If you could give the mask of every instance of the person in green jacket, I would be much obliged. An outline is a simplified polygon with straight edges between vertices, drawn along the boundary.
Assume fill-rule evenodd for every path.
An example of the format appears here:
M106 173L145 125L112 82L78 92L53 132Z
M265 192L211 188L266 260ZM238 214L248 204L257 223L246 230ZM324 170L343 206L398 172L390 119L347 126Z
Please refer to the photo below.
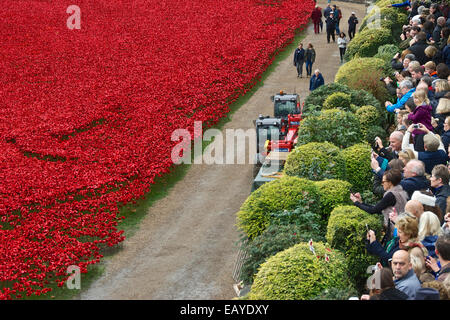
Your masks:
M316 53L314 48L312 44L310 43L309 43L306 50L305 55L305 63L307 74L307 76L311 77L312 73L312 66L315 61Z

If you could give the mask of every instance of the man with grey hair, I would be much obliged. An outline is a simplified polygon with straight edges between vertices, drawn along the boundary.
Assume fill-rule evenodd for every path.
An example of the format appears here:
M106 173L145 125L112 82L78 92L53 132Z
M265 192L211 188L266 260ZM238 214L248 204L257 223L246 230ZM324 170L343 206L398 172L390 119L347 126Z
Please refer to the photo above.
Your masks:
M425 167L423 162L417 159L413 159L408 162L404 168L403 175L404 177L400 183L403 188L408 194L410 199L414 191L428 189L430 186L430 182L425 176Z
M433 31L432 36L433 41L437 44L440 42L441 38L441 29L445 27L446 21L445 17L441 16L442 17L437 18L436 25Z
M385 106L388 112L395 112L396 109L400 109L404 106L406 102L416 90L411 80L404 80L400 82L399 86L400 94L403 96L399 99L398 99L397 103L393 104L391 102L387 101L386 100Z
M446 165L447 163L448 157L443 144L437 135L436 135L423 125L424 124L418 123L418 128L414 128L414 124L410 125L404 135L402 143L402 150L412 149L414 153L416 159L421 160L424 164L426 173L431 174L434 167L440 164ZM419 152L415 150L413 145L409 143L411 135L414 130L419 130L425 132L425 135L423 136L424 146L424 152L419 151Z
M408 251L402 249L398 250L393 254L391 263L394 276L395 287L399 290L403 292L408 295L412 301L415 297L416 291L421 288L421 284L414 271Z

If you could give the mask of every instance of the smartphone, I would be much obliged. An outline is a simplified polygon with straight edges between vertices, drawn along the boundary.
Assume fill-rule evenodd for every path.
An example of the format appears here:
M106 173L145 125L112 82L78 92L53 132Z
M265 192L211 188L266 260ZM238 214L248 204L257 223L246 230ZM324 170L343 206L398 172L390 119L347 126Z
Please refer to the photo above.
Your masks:
M367 232L369 232L369 228L367 222L365 225Z

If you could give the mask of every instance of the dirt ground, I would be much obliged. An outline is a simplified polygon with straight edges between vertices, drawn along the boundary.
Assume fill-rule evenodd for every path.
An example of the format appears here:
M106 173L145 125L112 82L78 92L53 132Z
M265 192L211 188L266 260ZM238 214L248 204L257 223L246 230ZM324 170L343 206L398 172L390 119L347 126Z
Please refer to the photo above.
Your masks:
M81 299L171 299L184 300L232 299L236 296L232 286L234 282L232 273L237 253L236 241L240 238L236 225L236 213L251 191L253 165L204 165L192 165L185 177L174 186L166 197L156 202L149 210L135 234L123 242L123 249L105 261L105 271L102 277L97 280L77 298ZM270 96L282 89L286 92L296 92L300 94L302 102L309 92L309 78L298 78L292 62L292 54L280 62L264 83L242 107L234 113L232 120L225 125L223 129L247 129L254 128L253 121L260 114L270 115L273 113ZM327 44L325 30L318 35L314 34L313 25L309 24L304 44L311 43L315 46L317 56L313 69L320 68L326 83L332 82L340 64L337 43ZM342 9L341 30L347 33L347 20L351 12L355 11L360 23L365 14L365 5L332 1ZM326 5L326 1L322 0L317 2L323 9Z

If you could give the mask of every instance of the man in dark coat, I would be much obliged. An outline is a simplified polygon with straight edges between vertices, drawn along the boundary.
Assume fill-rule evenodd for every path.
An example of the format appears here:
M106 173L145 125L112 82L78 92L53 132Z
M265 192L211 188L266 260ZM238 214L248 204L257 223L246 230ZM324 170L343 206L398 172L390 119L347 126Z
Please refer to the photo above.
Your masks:
M437 23L434 29L432 34L432 38L436 44L440 43L441 37L441 31L444 26L445 28L445 25L446 21L444 17L440 17L437 19Z
M328 18L328 17L332 11L332 9L330 3L328 3L326 8L324 10L323 15L325 19Z
M431 60L431 59L426 56L425 53L425 49L429 46L426 42L426 36L425 32L420 31L415 37L416 40L414 44L409 47L409 49L415 56L417 61L422 65Z
M356 28L357 23L358 25L358 20L355 14L355 12L352 12L352 13L348 20L348 32L350 40L355 36Z
M445 215L447 207L447 199L450 195L450 188L449 184L450 176L448 169L446 165L438 165L433 168L431 178L430 177L431 190L436 198L436 203L439 207L443 215Z
M324 85L324 79L319 69L316 69L313 76L311 77L310 82L310 91L312 91L319 87L319 86Z
M329 16L327 17L325 22L326 22L327 41L329 44L330 42L330 35L332 38L334 43L335 41L336 22L333 12L330 12Z
M405 191L408 193L409 199L415 191L427 189L430 187L430 183L425 176L425 167L422 161L415 159L413 159L408 162L404 168L404 178L400 183Z
M302 77L303 63L304 65L305 57L305 50L303 49L303 45L301 42L298 47L295 51L294 54L294 58L293 63L295 67L296 65L298 76L296 77Z

